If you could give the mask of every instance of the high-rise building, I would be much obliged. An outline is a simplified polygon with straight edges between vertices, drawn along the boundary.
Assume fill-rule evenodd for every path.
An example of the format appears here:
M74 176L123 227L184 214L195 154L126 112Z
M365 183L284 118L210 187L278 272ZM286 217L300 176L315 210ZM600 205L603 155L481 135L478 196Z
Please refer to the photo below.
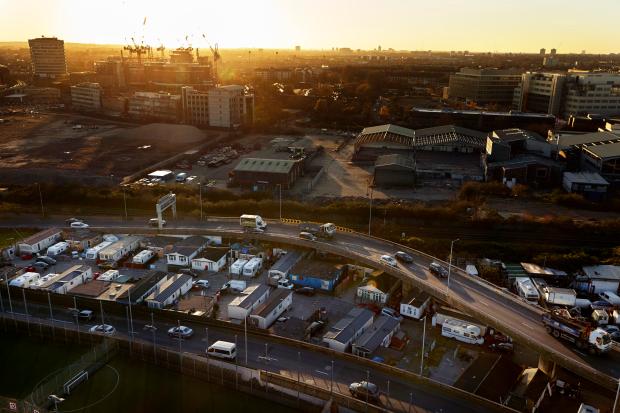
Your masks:
M539 52L539 54L544 56L546 54L546 50L545 48L541 48Z
M99 111L102 107L102 87L97 83L81 83L77 85L71 86L71 93L72 109L80 111Z
M301 52L301 47L300 45L296 45L295 47L295 51L298 53Z
M518 86L521 80L521 72L516 70L508 69L497 69L493 68L485 69L476 69L464 68L449 77L449 96L453 99L473 101L480 104L484 104L493 103L505 105L510 105L513 100L514 89Z
M553 47L550 51L551 56L555 56L557 54L557 50L554 48Z
M33 72L35 77L46 78L54 78L66 76L67 69L64 46L64 41L54 37L50 38L43 37L28 40L30 51Z
M571 70L566 73L541 73L531 72L525 73L519 86L515 89L513 105L514 109L522 111L544 112L549 114L566 116L586 113L606 115L612 115L620 113L620 72L594 72Z
M209 125L213 127L232 128L240 126L241 124L253 122L254 104L254 95L245 93L245 87L237 85L220 86L208 91L208 101Z

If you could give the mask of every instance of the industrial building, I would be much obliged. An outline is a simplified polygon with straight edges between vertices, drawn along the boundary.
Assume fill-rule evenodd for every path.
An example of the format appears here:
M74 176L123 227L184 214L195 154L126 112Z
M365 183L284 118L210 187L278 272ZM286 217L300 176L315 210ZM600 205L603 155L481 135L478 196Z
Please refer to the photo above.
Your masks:
M598 142L585 143L578 146L581 150L582 169L600 174L606 180L615 188L620 188L620 136L614 139Z
M102 87L97 83L81 83L77 85L71 86L71 96L72 108L77 111L100 111L102 108Z
M587 199L594 201L604 200L607 196L610 183L603 178L600 174L593 172L564 172L563 175L562 185L565 190L570 193L577 193L582 195Z
M453 99L468 101L472 101L478 104L488 104L493 103L503 105L510 105L513 100L514 89L518 86L521 80L521 72L517 70L507 69L497 69L493 68L479 69L464 68L449 77L449 97Z
M291 188L295 182L303 173L303 165L302 161L294 160L250 158L242 158L230 174L230 181L233 186L249 187L255 190L260 190L270 188L274 188L279 184L283 190Z
M416 180L416 167L414 158L399 154L390 154L378 156L374 168L373 183L375 186L386 187L414 187Z
M67 76L67 68L64 45L64 41L60 40L55 37L42 37L28 40L34 77L45 78L49 78L53 79Z

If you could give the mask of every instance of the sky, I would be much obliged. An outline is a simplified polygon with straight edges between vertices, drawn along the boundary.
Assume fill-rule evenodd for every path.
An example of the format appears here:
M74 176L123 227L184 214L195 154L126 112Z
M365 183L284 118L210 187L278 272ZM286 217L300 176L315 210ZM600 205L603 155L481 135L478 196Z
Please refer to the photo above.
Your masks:
M184 46L186 35L191 46L204 47L217 42L221 48L291 48L298 44L304 49L329 49L336 47L370 50L379 46L399 50L459 50L501 52L537 52L541 48L556 48L559 53L581 52L596 53L620 52L620 35L617 18L620 14L620 0L595 0L589 3L582 0L245 0L0 0L0 41L22 41L43 35L50 37L55 36L69 42L113 44L126 44L132 38L156 46L162 43L168 47Z

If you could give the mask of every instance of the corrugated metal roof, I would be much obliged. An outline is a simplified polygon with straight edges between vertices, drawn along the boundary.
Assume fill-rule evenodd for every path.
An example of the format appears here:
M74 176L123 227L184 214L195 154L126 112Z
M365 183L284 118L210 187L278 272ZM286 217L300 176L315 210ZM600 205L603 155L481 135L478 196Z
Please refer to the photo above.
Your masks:
M620 157L620 138L618 138L600 142L594 142L583 144L582 147L586 150L592 153L598 157L604 160L604 159Z
M589 184L605 185L609 185L609 182L605 180L602 176L597 173L591 172L564 172L563 178L572 183Z
M340 320L324 335L324 339L330 339L345 344L349 342L352 338L368 321L373 319L373 313L367 309L355 307L345 317Z
M363 135L367 134L384 133L391 133L408 137L413 138L415 135L415 131L407 128L396 125L390 124L384 124L386 125L381 125L369 127L364 128L361 133Z
M355 342L354 346L365 350L371 353L375 351L381 344L384 339L391 333L397 329L401 322L397 318L381 315L375 321L367 331Z
M284 173L289 173L297 161L292 160L272 159L250 158L243 158L234 169L235 171L254 172Z

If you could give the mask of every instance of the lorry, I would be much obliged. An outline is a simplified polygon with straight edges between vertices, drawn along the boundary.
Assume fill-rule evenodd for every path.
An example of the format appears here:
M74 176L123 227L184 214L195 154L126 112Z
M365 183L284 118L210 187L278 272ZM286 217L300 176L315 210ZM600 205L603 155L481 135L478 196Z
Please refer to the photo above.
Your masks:
M574 307L576 303L576 294L575 290L571 289L551 287L544 287L543 292L545 301L549 304L565 306Z
M583 349L595 354L600 354L607 353L611 348L611 337L606 331L584 320L571 317L567 310L554 309L554 310L543 313L542 317L542 321L548 333L552 334L557 339L563 339L573 344L579 349Z
M267 228L267 223L258 215L253 215L245 214L240 216L240 224L242 228L246 231L250 231L261 232L265 231Z
M320 224L314 223L309 223L308 222L299 224L299 232L307 232L317 237L322 238L331 239L336 232L336 228L335 224L331 223Z

